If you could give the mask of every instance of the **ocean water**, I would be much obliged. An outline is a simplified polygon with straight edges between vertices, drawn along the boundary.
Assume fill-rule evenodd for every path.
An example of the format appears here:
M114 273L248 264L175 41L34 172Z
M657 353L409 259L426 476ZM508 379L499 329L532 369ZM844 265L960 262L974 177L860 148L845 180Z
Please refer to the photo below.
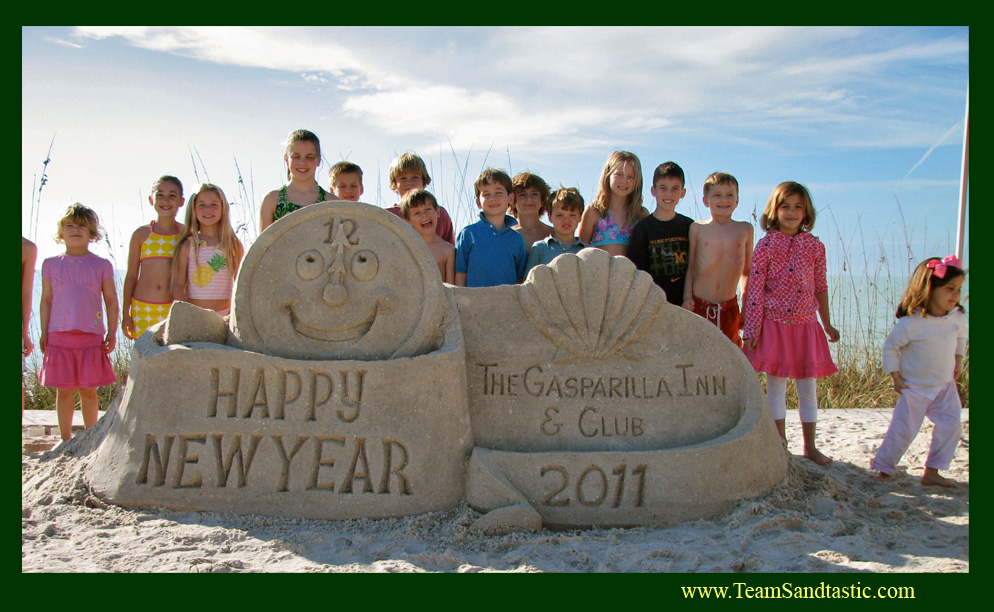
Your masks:
M894 312L906 286L907 277L872 277L849 275L830 275L828 279L830 312L833 324L839 331L841 336L839 345L833 346L833 350L846 347L859 349L867 347L879 350L886 336L895 323ZM35 275L33 309L31 321L31 337L37 343L40 333L38 313L41 293L40 263ZM132 341L119 332L115 354L126 354L130 352ZM122 293L125 270L115 270L119 299ZM29 366L40 367L41 353L36 349L28 359ZM969 316L968 296L964 295L963 303Z

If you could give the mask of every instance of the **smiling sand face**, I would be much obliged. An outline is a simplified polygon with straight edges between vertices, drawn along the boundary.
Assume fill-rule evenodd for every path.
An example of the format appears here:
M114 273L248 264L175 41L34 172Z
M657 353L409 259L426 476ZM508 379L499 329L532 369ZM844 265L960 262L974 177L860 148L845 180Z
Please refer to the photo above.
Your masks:
M331 202L310 206L280 220L264 232L248 252L235 288L232 329L242 348L278 356L308 359L348 358L353 359L381 359L412 356L429 352L440 347L444 290L432 256L416 232L396 216L365 203Z

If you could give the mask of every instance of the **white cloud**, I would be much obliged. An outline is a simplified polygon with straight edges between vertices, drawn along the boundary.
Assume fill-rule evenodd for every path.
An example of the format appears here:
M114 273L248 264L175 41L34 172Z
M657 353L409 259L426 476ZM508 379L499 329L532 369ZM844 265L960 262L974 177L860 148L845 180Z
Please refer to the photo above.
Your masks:
M65 40L65 39L51 37L46 35L43 39L48 42L54 44L67 47L79 49L83 49L83 46L77 43Z
M922 84L914 66L948 63L965 79L969 43L965 35L921 36L922 32L891 29L751 27L656 28L560 27L496 28L420 28L368 29L205 27L79 27L77 36L96 39L118 36L137 46L223 64L287 71L320 87L332 82L347 115L394 135L446 137L459 149L483 142L551 149L561 146L600 146L606 133L616 139L639 138L664 130L748 130L760 126L780 133L789 128L828 144L870 146L899 142L928 146L938 135L927 105L900 93L918 87L916 94L929 101L942 96L941 83ZM955 86L946 95L958 95Z

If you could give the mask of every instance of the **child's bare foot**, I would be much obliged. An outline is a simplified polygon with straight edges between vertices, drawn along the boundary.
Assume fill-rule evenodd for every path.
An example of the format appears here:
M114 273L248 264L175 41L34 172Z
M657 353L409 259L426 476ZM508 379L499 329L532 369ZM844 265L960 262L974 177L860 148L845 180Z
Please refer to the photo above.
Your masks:
M892 475L883 472L879 472L872 480L878 482L886 482L892 480Z
M955 488L959 485L957 482L939 475L937 470L927 467L921 479L921 484L924 486L939 486L949 488Z
M823 466L827 466L832 463L832 459L822 453L814 447L805 448L805 456L812 460L817 464Z

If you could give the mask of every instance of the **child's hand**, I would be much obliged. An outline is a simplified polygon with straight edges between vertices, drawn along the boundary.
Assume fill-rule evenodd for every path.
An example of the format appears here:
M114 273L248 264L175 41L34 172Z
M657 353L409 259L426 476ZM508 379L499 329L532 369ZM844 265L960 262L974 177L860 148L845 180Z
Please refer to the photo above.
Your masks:
M682 305L683 308L692 312L694 312L695 306L694 301L691 297L691 299L685 300Z
M47 346L47 332L42 331L40 336L39 343L39 350L44 354L46 350Z
M958 355L955 358L954 373L953 371L954 376L954 380L958 379L961 373L962 369L962 357Z
M750 351L754 351L757 343L758 338L747 338L743 340L743 348Z
M23 353L24 357L30 356L34 348L34 345L29 336L29 335L26 329L22 334L23 344Z
M133 321L131 317L129 312L126 311L122 317L122 329L127 338L133 340L137 339L134 334L134 328Z
M838 342L840 338L840 334L837 329L830 325L824 325L824 330L827 335L830 342Z
M110 354L114 350L116 343L116 335L112 332L109 331L103 344L103 348L106 354Z
M893 372L891 374L893 382L894 390L900 394L902 390L907 388L902 376L899 372Z

